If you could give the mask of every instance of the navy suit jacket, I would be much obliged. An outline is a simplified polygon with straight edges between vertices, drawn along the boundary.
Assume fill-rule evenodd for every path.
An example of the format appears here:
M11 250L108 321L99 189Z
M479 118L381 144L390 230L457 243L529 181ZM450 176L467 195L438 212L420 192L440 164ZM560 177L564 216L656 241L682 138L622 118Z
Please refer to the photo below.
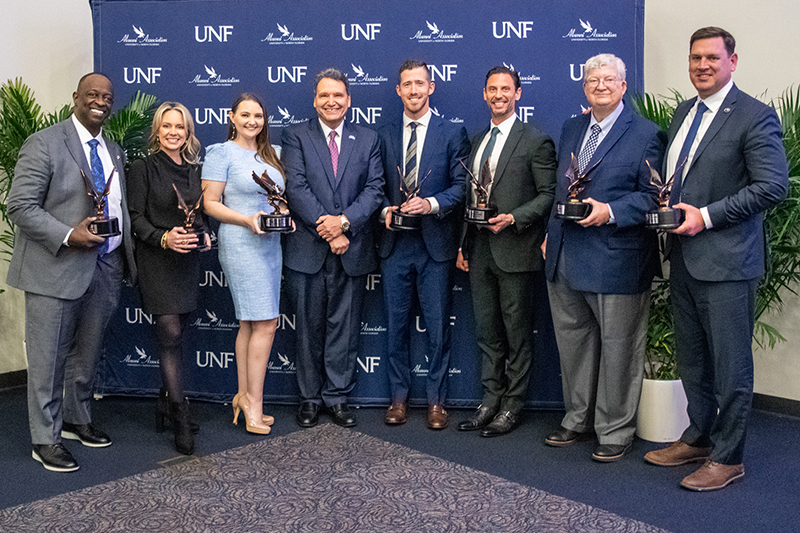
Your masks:
M741 91L734 85L724 100L709 128L700 142L682 185L681 201L699 208L707 206L713 228L705 230L691 237L668 234L665 256L669 257L675 238L680 238L684 262L689 273L693 278L703 281L732 281L752 279L762 276L765 271L766 256L763 212L783 200L788 192L788 167L782 140L782 131L777 115L773 109ZM680 127L695 102L694 98L680 104L676 110L668 133L669 143L668 150Z
M544 267L540 247L544 238L545 224L553 203L555 187L555 170L557 165L554 143L550 137L537 128L515 120L499 157L489 198L489 204L496 207L499 214L509 213L514 216L515 224L496 234L489 233L490 250L496 265L505 273L541 271ZM477 229L472 224L466 225L462 247L462 254L468 261L470 244ZM471 168L482 140L489 131L488 125L482 132L473 137L468 167ZM466 184L468 201L471 193L471 183Z
M559 254L565 254L566 282L575 290L603 294L636 294L649 289L654 275L660 274L660 260L656 233L644 226L647 211L657 209L657 188L650 183L651 174L647 162L655 169L661 168L664 153L665 137L655 124L637 115L626 105L611 129L603 139L587 166L591 180L580 196L581 199L591 198L610 205L616 223L585 228L574 222L555 218L555 205L548 224L545 273L548 280L554 281ZM567 202L568 181L566 174L573 152L577 157L592 115L586 114L567 120L562 129L559 146L559 165L557 175L556 202Z
M455 259L458 251L458 241L462 223L461 217L467 171L458 160L464 159L464 165L469 154L469 143L466 131L463 126L457 126L432 114L426 134L421 159L418 165L418 178L421 182L418 194L421 198L434 197L440 206L437 214L423 217L421 233L429 255L437 262ZM396 168L401 167L405 155L402 144L403 122L402 118L384 126L378 131L383 159L385 182L384 190L385 198L382 207L400 205L404 200L400 187L400 176ZM381 233L378 251L380 257L385 259L391 252L395 239L395 231L386 230L385 224L380 223Z
M345 214L352 227L344 234L350 241L349 248L341 257L344 270L350 277L371 273L377 266L372 216L382 201L383 172L377 135L374 131L344 122L337 172L334 176L328 145L318 119L314 118L307 122L289 127L283 132L281 160L286 176L286 196L297 227L296 231L286 235L284 251L284 264L295 271L312 274L321 269L330 246L316 231L316 222L320 216Z
M63 241L70 229L94 213L93 204L87 193L80 171L88 176L92 174L76 128L70 118L27 137L20 152L13 184L7 200L9 218L17 227L13 256L9 268L7 279L9 285L27 292L69 300L77 299L86 292L94 275L100 247L84 248L63 246ZM136 280L136 271L127 205L124 169L125 154L116 143L106 139L106 145L117 172L115 178L119 180L121 189L123 248L128 280L134 284Z

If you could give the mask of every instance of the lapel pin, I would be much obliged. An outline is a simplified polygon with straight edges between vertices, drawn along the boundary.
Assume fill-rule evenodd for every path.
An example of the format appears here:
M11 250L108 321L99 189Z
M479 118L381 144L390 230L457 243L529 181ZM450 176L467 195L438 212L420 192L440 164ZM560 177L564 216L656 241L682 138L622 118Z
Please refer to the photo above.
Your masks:
M355 140L356 139L354 135L349 135L349 137L347 137L351 140Z
M727 107L723 109L723 112L726 113L730 113L731 109L732 108Z

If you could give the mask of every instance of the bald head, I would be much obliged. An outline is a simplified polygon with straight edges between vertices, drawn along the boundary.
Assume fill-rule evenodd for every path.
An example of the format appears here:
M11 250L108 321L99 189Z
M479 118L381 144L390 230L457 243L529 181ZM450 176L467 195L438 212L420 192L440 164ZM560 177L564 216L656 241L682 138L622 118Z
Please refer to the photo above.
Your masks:
M114 101L114 93L111 81L104 74L90 73L80 79L76 90L73 94L74 114L80 123L94 136L99 134L103 123L110 114Z

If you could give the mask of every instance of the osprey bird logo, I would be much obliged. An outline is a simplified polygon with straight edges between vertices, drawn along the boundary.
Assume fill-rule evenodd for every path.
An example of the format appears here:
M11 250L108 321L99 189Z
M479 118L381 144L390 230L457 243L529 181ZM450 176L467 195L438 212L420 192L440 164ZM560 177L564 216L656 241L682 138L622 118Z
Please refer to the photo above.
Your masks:
M356 73L357 77L362 77L366 76L362 68L351 63L351 66L354 72Z
M133 29L137 36L137 38L143 39L145 38L145 34L143 30L140 28L138 28L134 25L132 25Z
M278 105L278 110L282 118L282 120L286 120L287 121L291 119L291 116L287 109L282 108Z
M287 356L283 355L278 352L277 355L282 367L287 367L291 364Z
M438 117L442 116L439 114L438 109L434 107L430 107L432 114Z
M589 21L588 20L584 22L583 20L579 19L580 24L584 29L584 34L591 33L594 31Z
M208 317L212 323L217 322L219 322L219 320L215 314L216 313L206 310L206 313Z
M511 70L516 72L516 70L513 65L514 64L506 64L504 61L503 65L507 68Z
M426 20L427 27L431 30L432 34L437 34L441 32L442 31L438 29L437 23L433 23L433 24Z
M218 76L214 68L209 68L208 66L204 65L204 68L211 78L217 78Z
M288 30L286 26L282 26L279 24L277 24L277 26L282 35L282 37L287 37L290 35L290 31Z
M148 357L144 349L142 349L137 346L135 346L135 350L136 352L139 356L139 362L143 362Z

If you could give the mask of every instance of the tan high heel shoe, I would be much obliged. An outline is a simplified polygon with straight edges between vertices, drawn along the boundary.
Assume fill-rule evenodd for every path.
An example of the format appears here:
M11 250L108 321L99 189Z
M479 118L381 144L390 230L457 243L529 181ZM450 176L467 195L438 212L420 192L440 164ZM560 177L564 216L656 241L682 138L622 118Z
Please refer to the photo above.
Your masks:
M234 413L233 425L238 425L238 418L241 411L241 406L239 403L240 398L243 396L241 393L237 393L231 401ZM271 426L274 424L274 418L270 415L263 415L262 418L264 424Z
M261 423L257 423L249 412L250 406L245 398L243 401L240 397L238 404L241 408L245 416L246 430L251 433L259 434L263 434L265 435L270 433L271 429L269 425L263 424L263 420Z

